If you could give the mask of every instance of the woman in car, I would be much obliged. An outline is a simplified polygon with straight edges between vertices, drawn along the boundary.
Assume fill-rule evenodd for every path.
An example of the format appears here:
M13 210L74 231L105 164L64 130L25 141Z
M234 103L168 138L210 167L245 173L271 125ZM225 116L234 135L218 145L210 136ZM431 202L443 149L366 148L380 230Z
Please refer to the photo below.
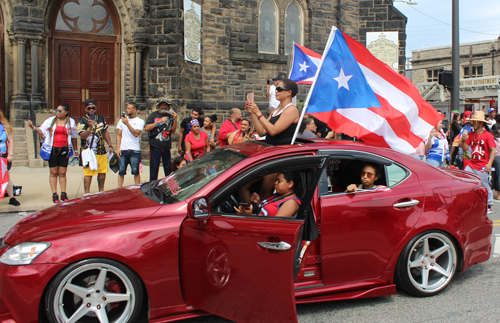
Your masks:
M260 197L257 193L253 193L251 197L251 202L259 206L256 211L254 205L252 205L252 209L247 209L242 206L238 208L234 207L234 208L238 214L244 214L248 215L255 214L262 216L293 217L300 207L300 200L295 193L294 185L297 183L296 174L292 172L286 172L282 173L278 173L276 179L274 186L276 194L262 201Z
M380 172L379 168L376 164L370 163L366 163L363 167L360 173L361 184L357 185L358 184L352 184L348 186L345 192L355 192L360 189L367 190L387 190L386 186L380 185L375 185L375 181L377 181L380 177Z

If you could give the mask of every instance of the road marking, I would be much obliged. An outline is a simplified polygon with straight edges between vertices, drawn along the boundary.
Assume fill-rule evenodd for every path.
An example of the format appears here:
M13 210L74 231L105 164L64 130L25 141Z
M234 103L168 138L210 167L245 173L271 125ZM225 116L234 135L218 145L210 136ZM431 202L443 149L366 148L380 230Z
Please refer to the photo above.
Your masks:
M495 241L493 250L494 252L494 257L500 257L500 234L495 234Z

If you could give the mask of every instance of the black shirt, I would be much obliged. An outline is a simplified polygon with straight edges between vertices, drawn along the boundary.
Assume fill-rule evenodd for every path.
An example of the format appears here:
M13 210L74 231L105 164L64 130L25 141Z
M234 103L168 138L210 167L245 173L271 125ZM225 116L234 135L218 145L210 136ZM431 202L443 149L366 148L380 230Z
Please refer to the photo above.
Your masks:
M265 138L265 142L272 145L288 145L290 144L294 134L297 127L297 123L292 123L291 125L282 132L273 136L272 136L268 133L267 133ZM272 115L270 119L269 118L269 122L274 125L277 122L281 115L281 113L278 115L273 117Z
M166 149L171 150L171 127L173 123L173 116L169 113L162 114L158 111L154 111L148 116L145 125L152 124L158 121L164 117L168 117L169 119L166 126L163 124L158 124L154 129L150 131L150 134L161 129L155 137L149 137L149 145L161 149Z
M104 137L103 132L109 128L104 119L101 115L94 114L94 119L96 123L94 130L95 130L95 135L93 141L92 140L94 132L93 132L85 139L81 139L81 147L87 149L92 141L92 147L96 155L102 155L106 154L106 149L104 143ZM86 131L89 126L89 121L90 116L88 114L79 120L77 127L77 133L79 134L82 132Z

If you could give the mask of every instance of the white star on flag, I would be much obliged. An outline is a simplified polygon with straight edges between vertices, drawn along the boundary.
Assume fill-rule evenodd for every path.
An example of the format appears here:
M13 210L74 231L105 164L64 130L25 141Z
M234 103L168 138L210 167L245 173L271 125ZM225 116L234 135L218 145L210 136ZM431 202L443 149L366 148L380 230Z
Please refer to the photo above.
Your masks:
M343 70L343 68L342 67L340 73L339 77L333 78L339 83L338 88L339 89L342 87L347 88L345 89L350 90L349 87L348 82L353 75L346 76Z
M307 68L311 67L307 65L306 66L306 62L305 60L303 64L300 64L299 62L299 66L301 67L299 71L299 72L301 71L305 71L303 72L307 73Z

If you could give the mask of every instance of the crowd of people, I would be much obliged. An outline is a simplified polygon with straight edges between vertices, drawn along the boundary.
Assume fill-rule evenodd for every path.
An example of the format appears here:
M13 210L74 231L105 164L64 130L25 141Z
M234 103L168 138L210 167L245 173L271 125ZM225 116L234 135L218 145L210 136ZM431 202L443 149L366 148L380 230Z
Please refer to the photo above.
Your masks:
M428 138L424 139L418 147L413 155L416 158L423 160L432 165L438 167L448 166L471 172L479 176L483 185L488 191L488 213L492 213L493 200L500 201L500 127L497 123L496 116L496 108L491 108L487 110L467 111L462 114L457 113L453 115L449 129L443 129L443 119L431 131ZM495 199L493 197L492 187L496 192ZM492 179L490 186L490 174Z
M64 103L58 106L53 116L37 128L30 120L28 124L43 140L40 156L49 163L49 180L53 204L68 200L66 175L68 164L74 164L77 159L83 168L85 194L89 194L93 176L97 176L98 190L103 192L108 166L108 161L115 157L118 161L118 186L122 188L129 165L136 184L140 183L141 148L140 139L143 131L148 132L150 161L149 170L149 181L157 180L161 164L166 176L216 148L251 140L260 139L271 145L290 144L300 121L297 138L338 138L336 134L323 122L307 114L301 121L299 110L294 101L298 92L297 84L291 80L278 77L268 86L266 96L269 100L269 105L264 114L253 100L245 101L245 111L250 118L242 118L242 110L233 107L227 118L217 130L217 115L204 116L203 109L196 107L191 110L190 115L179 122L178 156L171 160L172 137L177 127L177 115L172 108L172 103L166 96L157 100L156 109L144 120L137 116L138 105L133 102L128 103L117 124L116 149L114 149L105 119L97 113L96 101L90 98L85 101L86 115L77 122L70 117L70 106ZM493 168L492 186L496 193L495 199L500 201L500 124L496 124L496 109L490 108L485 119L485 111L468 111L461 115L456 112L448 129L444 128L441 120L417 148L413 156L437 167L450 166L470 171L478 175L488 191L488 209L490 213L493 202L493 194L488 183L489 173ZM12 128L0 112L0 156L11 162L13 149ZM273 183L278 183L290 180L288 175L271 174L264 177L262 187L269 187L269 191L261 190L262 200L272 195ZM369 169L361 176L362 186L353 184L347 191L354 192L358 189L365 189L378 177L377 170ZM12 182L10 181L6 191L12 205L20 205L12 193ZM77 140L79 136L81 141L79 150ZM248 201L256 198L248 195ZM60 187L60 196L58 192L58 182Z

